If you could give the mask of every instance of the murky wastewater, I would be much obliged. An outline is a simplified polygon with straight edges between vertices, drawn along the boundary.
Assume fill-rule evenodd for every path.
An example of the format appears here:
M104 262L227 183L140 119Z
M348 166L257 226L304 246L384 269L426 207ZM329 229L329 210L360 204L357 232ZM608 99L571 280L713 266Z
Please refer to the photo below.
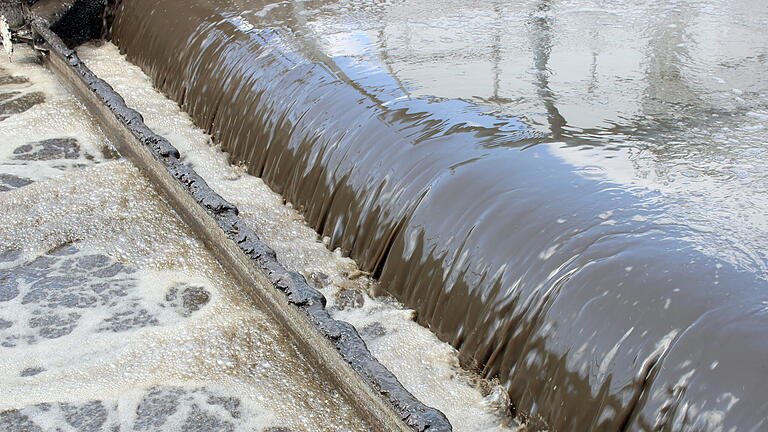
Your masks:
M516 145L520 134L527 138L521 145L542 145L584 176L621 185L638 193L661 192L670 205L666 210L678 220L727 240L701 247L748 268L765 272L766 221L764 214L768 189L766 138L768 123L768 78L765 73L768 45L768 6L760 1L719 2L699 1L605 2L601 1L443 2L438 9L429 2L266 2L244 0L231 2L230 10L237 10L244 26L287 29L295 38L299 52L326 64L375 103L436 118L431 134L459 127L482 127L516 133L492 135L482 141L485 146Z
M610 2L590 1L548 2L433 2L259 1L200 0L162 3L135 0L119 8L113 31L114 43L228 153L230 159L283 195L326 240L327 246L351 257L416 314L417 320L457 348L464 363L502 381L516 407L560 430L754 430L767 425L761 358L768 354L768 343L760 331L767 324L766 303L766 132L768 89L765 72L767 8L764 2ZM339 274L282 244L297 237L274 233L272 246L285 254L285 260L338 292L338 315L364 323L367 319L344 305L361 303L360 297L346 292ZM233 171L231 184L251 182L237 193L221 192L250 212L249 196L257 197L262 184ZM370 320L366 337L387 332ZM384 353L406 345L402 342L382 343Z

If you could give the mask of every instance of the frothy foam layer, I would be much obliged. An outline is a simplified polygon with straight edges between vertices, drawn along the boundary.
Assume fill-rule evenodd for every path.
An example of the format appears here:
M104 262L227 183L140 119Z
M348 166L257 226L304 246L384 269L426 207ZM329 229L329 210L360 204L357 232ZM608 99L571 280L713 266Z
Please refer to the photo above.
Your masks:
M191 120L176 104L154 90L150 81L139 68L127 62L112 44L99 46L89 45L79 48L80 56L98 76L110 83L125 99L129 106L141 112L148 126L165 137L180 150L183 160L194 168L224 198L237 205L246 221L277 254L280 262L314 282L328 298L328 305L334 317L351 323L357 328L376 358L395 374L405 387L423 402L444 412L456 431L478 431L513 430L519 428L518 423L505 415L508 404L505 391L464 371L459 367L456 350L441 342L429 330L413 322L413 311L388 298L373 298L368 294L376 291L376 282L360 271L354 261L341 255L340 251L332 252L304 221L302 216L258 178L248 174L243 167L229 165L227 154L211 144L211 138L193 124Z
M145 431L150 430L221 431L250 430L262 423L270 423L265 413L236 397L231 396L229 389L219 389L213 386L195 387L166 386L137 391L129 391L110 401L97 400L80 403L43 403L17 410L0 413L0 426L5 430L21 430L32 432L47 430L62 430L84 432L108 430L124 430ZM287 428L267 427L265 431L287 431Z
M63 91L51 74L33 60L33 52L18 46L12 65L3 59L0 66L13 74L0 79L0 93L7 91L2 83L9 80L27 86L18 92L41 92L41 101L0 121L0 154L0 200L0 389L0 429L5 431L70 430L229 430L235 431L342 430L368 430L343 397L313 371L282 330L271 323L160 198L135 167L118 157L72 96Z

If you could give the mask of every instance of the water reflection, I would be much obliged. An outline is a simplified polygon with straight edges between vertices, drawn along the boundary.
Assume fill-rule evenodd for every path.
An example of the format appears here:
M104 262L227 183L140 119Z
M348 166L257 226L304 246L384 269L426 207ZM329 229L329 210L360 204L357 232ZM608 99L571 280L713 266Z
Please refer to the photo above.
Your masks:
M339 1L271 2L242 0L233 2L244 18L259 25L284 27L297 36L305 54L329 66L379 106L408 106L406 111L434 119L448 130L454 125L483 127L482 138L487 147L549 143L552 153L594 177L668 195L675 218L735 240L700 246L714 254L725 255L747 268L765 270L768 221L761 215L768 201L768 152L765 148L768 122L768 80L765 67L768 50L768 5L761 1L719 2L633 1L609 2L594 0L507 2L442 2L439 8L426 1ZM741 252L735 254L718 251L724 247Z
M658 2L439 2L289 2L279 3L196 0L188 17L147 0L133 0L117 22L117 44L221 143L224 150L301 209L308 223L382 281L381 285L417 311L419 321L456 347L467 362L502 380L520 410L545 417L554 430L609 430L658 429L686 422L688 430L749 429L765 410L759 361L768 350L767 341L750 337L753 328L767 325L768 315L755 306L767 302L764 170L765 81L758 69L740 69L764 50L765 36L759 34L767 15L759 5ZM693 412L724 413L715 423L702 416L688 421ZM731 321L735 324L716 333L706 330ZM741 401L726 407L725 392ZM729 350L716 349L728 341L735 345ZM172 34L157 28L174 24Z

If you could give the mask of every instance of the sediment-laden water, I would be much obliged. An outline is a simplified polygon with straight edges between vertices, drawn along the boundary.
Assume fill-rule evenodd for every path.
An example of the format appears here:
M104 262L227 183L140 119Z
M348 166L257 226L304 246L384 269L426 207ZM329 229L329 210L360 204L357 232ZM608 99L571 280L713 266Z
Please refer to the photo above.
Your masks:
M464 362L503 382L517 409L546 421L553 430L756 430L768 424L761 359L768 354L766 302L766 123L768 88L764 72L768 12L762 2L501 2L447 2L438 7L428 2L288 2L204 0L155 2L136 0L120 5L112 32L115 43L229 153L229 157L290 201L333 248L351 256L389 292L416 311L418 321L458 348Z

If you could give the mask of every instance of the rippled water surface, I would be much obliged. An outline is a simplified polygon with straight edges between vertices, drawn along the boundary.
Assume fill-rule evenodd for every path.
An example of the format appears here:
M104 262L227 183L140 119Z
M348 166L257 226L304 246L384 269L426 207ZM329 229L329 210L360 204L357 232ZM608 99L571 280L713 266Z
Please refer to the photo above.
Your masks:
M768 73L768 4L762 1L535 1L441 2L439 7L424 1L261 2L244 0L233 2L245 24L283 28L298 36L301 51L332 66L375 102L395 107L402 103L410 112L427 111L446 117L433 130L444 131L461 124L520 130L539 138L530 143L544 146L586 177L623 184L642 196L657 191L670 200L675 222L687 224L701 231L716 231L718 239L708 237L700 247L765 274L768 225L764 212L768 205ZM504 146L508 135L484 140L487 146Z

